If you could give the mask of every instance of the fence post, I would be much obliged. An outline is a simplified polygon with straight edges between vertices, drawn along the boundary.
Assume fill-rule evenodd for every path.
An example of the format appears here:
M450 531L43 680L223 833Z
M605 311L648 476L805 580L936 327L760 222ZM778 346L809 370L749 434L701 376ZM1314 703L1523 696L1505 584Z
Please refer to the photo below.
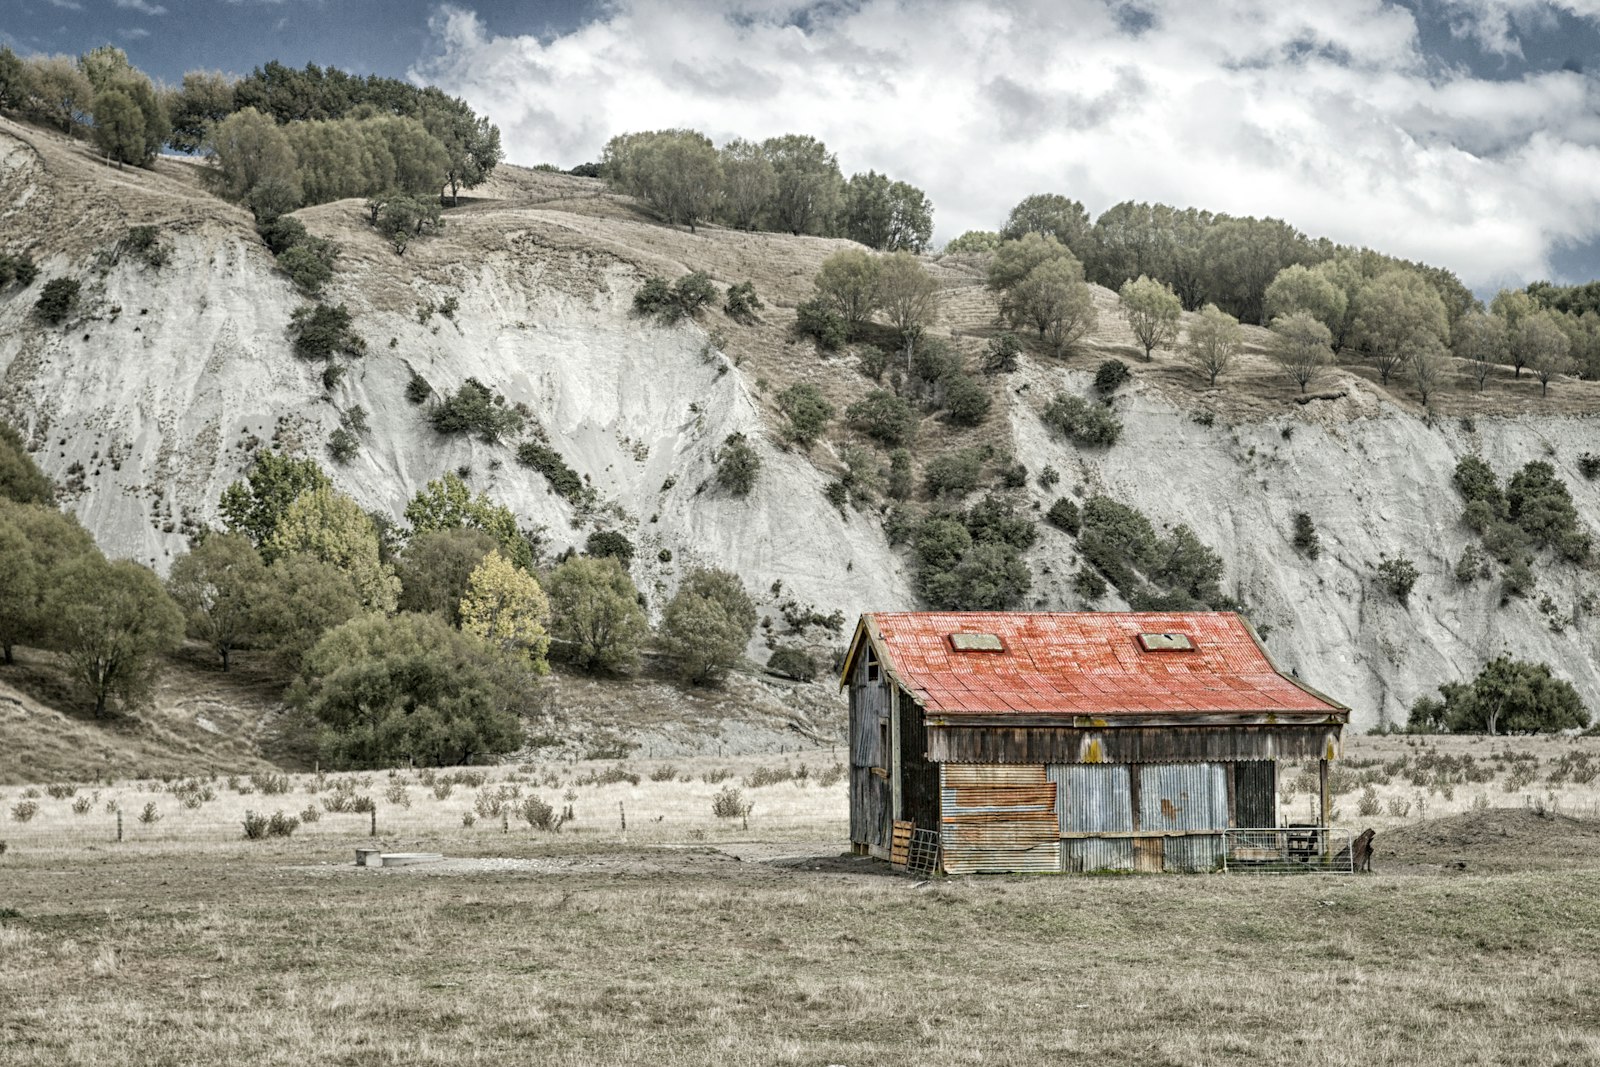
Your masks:
M370 812L370 827L369 836L376 837L376 807L374 805Z
M123 814L119 807L116 813L117 829L117 842L121 843L124 839L123 826Z

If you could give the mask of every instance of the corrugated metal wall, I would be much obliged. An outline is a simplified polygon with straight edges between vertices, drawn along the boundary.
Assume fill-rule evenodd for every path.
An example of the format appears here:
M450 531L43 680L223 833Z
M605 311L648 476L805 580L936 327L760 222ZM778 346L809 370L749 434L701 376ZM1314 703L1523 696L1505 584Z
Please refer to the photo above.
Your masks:
M945 872L952 874L988 872L1053 872L1059 870L1059 833L1055 802L1057 787L1048 779L1044 766L969 766L941 766L941 823Z
M1130 768L1124 765L1055 764L1048 767L1048 776L1057 786L1058 829L1063 833L1127 832L1133 829ZM1061 842L1061 869L1070 872L1109 870L1130 870L1134 868L1134 844L1130 838L1067 839Z
M1139 803L1139 829L1150 831L1215 831L1214 835L1168 837L1164 839L1162 870L1209 870L1221 865L1222 833L1229 824L1226 770L1221 764L1147 764L1140 768Z
M1270 761L1247 761L1234 764L1235 783L1234 826L1269 828L1276 826L1276 793L1277 763Z

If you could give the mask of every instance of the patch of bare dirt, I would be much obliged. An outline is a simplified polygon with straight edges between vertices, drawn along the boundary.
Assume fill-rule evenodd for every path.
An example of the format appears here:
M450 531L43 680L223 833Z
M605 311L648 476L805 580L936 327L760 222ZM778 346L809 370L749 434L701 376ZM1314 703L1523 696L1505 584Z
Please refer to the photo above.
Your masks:
M1600 820L1576 818L1548 810L1499 808L1422 821L1377 835L1374 869L1423 873L1430 871L1492 873L1589 867L1600 852Z

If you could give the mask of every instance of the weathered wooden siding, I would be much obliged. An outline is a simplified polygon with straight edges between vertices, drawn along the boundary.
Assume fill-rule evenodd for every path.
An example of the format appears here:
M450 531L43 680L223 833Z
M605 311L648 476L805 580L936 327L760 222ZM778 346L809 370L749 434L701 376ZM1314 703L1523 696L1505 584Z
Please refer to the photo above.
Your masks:
M1245 828L1270 828L1276 825L1277 764L1270 761L1237 762L1232 768L1235 776L1233 825Z
M1090 728L1042 727L953 726L933 724L928 727L928 753L935 762L985 764L1134 764L1319 759L1340 749L1340 725L1294 725L1123 727Z
M890 787L887 775L889 754L883 739L887 732L890 704L889 689L884 672L880 670L878 680L869 682L867 656L861 655L855 664L849 689L850 711L850 825L852 843L865 846L874 854L886 855L890 846Z
M902 691L899 701L900 717L900 764L902 780L902 810L899 817L922 829L938 830L940 826L940 799L941 785L938 765L927 759L927 733L922 709L910 696Z
M1049 872L1060 870L1058 821L1055 808L1056 786L1047 778L1045 767L992 767L947 765L939 768L941 777L941 819L944 869L949 874L1032 871Z

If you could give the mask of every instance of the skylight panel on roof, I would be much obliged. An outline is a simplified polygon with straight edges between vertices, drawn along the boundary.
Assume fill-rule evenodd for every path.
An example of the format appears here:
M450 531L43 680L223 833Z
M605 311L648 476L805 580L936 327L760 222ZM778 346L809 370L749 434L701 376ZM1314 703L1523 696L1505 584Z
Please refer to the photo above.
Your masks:
M1137 636L1141 648L1146 651L1193 651L1195 646L1188 635L1181 633L1142 633Z
M999 637L990 633L968 632L958 632L947 635L952 648L959 652L1003 652L1004 647Z

